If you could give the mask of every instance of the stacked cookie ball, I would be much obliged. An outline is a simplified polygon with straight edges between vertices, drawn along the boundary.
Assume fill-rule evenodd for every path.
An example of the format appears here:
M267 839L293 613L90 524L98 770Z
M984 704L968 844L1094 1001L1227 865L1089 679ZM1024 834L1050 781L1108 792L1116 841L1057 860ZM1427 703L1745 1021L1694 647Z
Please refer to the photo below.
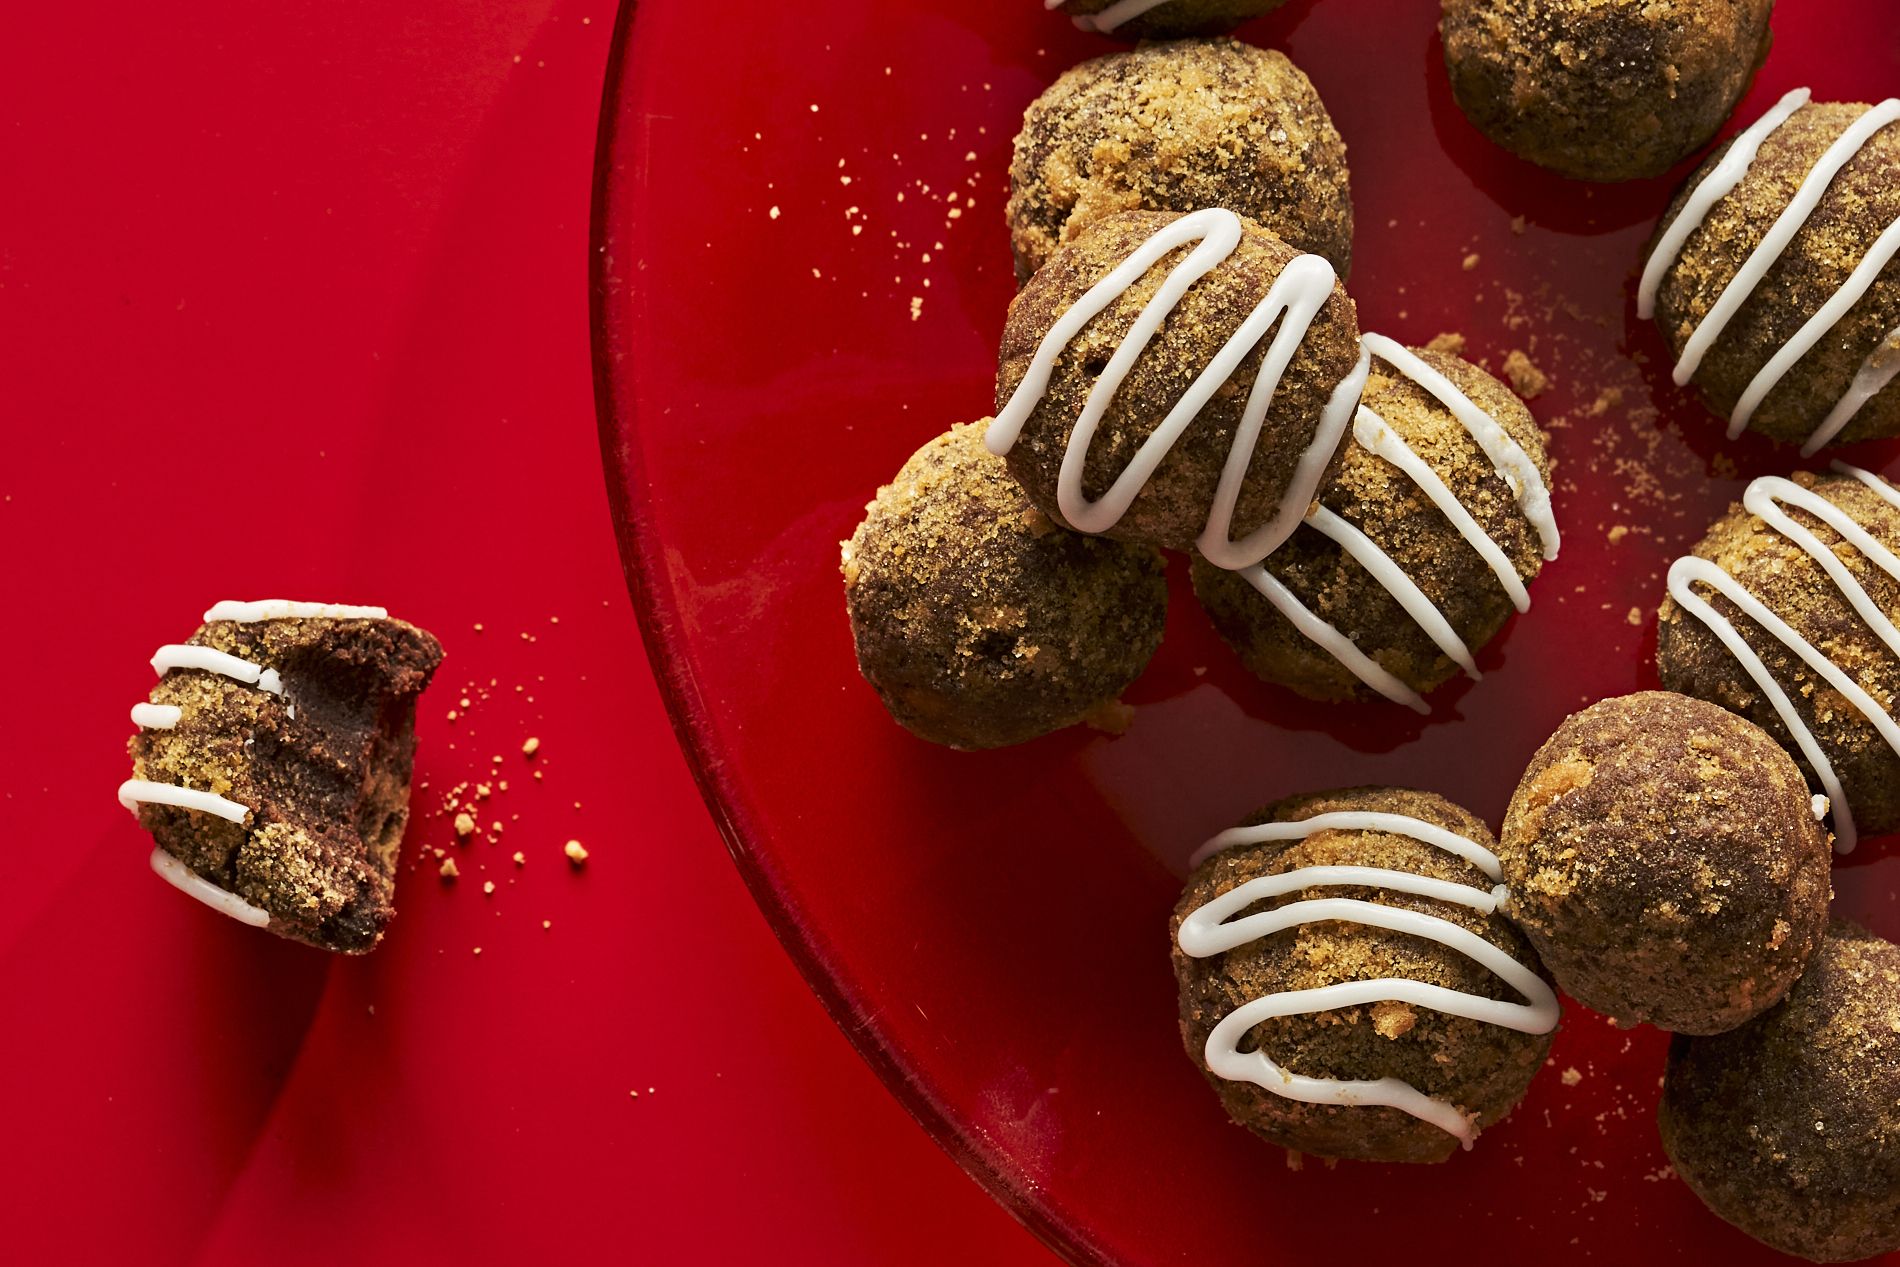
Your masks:
M1476 654L1529 599L1526 586L1558 548L1544 435L1521 402L1481 368L1450 354L1363 332L1340 278L1350 262L1352 215L1345 147L1311 83L1285 56L1220 37L1143 45L1072 69L1029 108L1015 149L1008 214L1021 289L1010 309L999 354L995 416L932 440L881 493L843 552L847 597L860 667L898 720L924 738L962 748L1001 747L1085 720L1113 726L1116 700L1159 644L1167 600L1157 548L1191 555L1195 593L1222 635L1256 674L1314 699L1388 699L1425 712L1425 695L1462 671L1477 675Z

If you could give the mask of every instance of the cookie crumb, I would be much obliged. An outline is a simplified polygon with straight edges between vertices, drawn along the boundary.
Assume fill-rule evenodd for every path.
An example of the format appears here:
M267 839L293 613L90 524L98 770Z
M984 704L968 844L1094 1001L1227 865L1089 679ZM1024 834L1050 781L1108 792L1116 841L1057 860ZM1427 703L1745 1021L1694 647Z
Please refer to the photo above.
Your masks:
M1619 544L1629 533L1630 529L1627 525L1619 524L1608 529L1607 538L1611 545Z
M517 867L524 866L526 861L525 854L520 851L516 851L512 856L512 860Z
M1612 386L1601 391L1593 402L1585 411L1585 417L1599 417L1622 403L1623 393L1622 388Z
M589 855L587 849L576 839L571 839L564 845L564 854L574 866L584 865Z
M540 746L540 739L531 736L524 741L521 750L524 756L530 758L534 757Z
M445 858L440 865L439 874L443 879L452 880L459 876L459 868L453 858Z
M1568 1087L1576 1087L1583 1079L1583 1073L1573 1066L1565 1069L1561 1075L1561 1082Z
M1514 217L1510 222L1510 228L1513 234L1518 235L1522 235L1525 231L1527 224L1526 216L1520 214Z
M1111 735L1118 736L1126 733L1132 723L1135 713L1133 708L1116 699L1105 701L1094 708L1082 721L1092 729Z
M1633 627L1641 627L1644 622L1644 617L1641 608L1633 606L1630 609L1626 617L1628 623Z
M1440 332L1425 344L1426 350L1462 357L1466 346L1466 338L1462 333L1452 332Z
M454 829L458 837L466 838L474 833L476 826L472 816L466 812L457 812L454 821Z
M1503 366L1504 372L1517 394L1526 400L1535 398L1548 388L1549 377L1536 366L1522 350L1515 349L1507 354Z
M493 881L485 881L483 887L483 891L485 895L493 895L496 886Z

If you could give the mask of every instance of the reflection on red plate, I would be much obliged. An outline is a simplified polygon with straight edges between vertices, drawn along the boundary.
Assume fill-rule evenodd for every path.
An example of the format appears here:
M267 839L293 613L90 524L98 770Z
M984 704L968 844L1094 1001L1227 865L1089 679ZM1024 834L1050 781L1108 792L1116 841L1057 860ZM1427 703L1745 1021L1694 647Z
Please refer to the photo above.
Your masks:
M746 880L840 1026L941 1143L1054 1247L1082 1263L1348 1260L1396 1246L1447 1262L1481 1244L1505 1260L1768 1255L1709 1216L1668 1171L1651 1123L1664 1040L1571 1008L1548 1070L1517 1114L1447 1166L1289 1169L1286 1156L1229 1125L1179 1045L1165 927L1187 852L1246 810L1293 791L1375 781L1436 788L1497 822L1523 762L1564 715L1592 699L1653 685L1654 618L1665 569L1749 477L1793 466L1792 451L1721 441L1719 424L1668 382L1663 345L1630 311L1638 253L1676 178L1601 189L1567 182L1512 159L1476 136L1448 98L1433 28L1436 6L1419 0L1298 0L1243 34L1288 52L1317 83L1349 145L1359 226L1351 285L1364 326L1414 343L1454 330L1494 369L1519 349L1553 378L1532 408L1553 434L1566 551L1532 589L1536 606L1480 657L1485 679L1445 690L1426 720L1389 706L1314 707L1249 679L1189 600L1180 563L1166 646L1128 698L1137 715L1126 737L1070 732L1013 751L962 755L923 745L891 724L853 669L836 555L874 490L928 436L991 410L995 346L1013 284L1002 213L1010 141L1024 105L1066 66L1109 48L1027 1L855 0L758 8L708 47L701 4L646 0L623 23L603 128L593 276L602 424L625 559L680 734ZM1776 47L1738 121L1800 83L1829 99L1877 100L1900 81L1900 57L1877 0L1816 0L1778 14ZM1900 932L1888 842L1873 840L1837 871L1840 905L1891 936ZM1890 448L1852 455L1886 470Z

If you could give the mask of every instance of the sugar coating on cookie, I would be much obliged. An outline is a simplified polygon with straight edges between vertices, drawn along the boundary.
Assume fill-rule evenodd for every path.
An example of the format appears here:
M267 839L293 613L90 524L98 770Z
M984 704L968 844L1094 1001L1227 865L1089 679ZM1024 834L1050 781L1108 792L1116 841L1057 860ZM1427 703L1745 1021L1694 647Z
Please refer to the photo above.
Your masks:
M1140 672L1160 642L1167 607L1163 560L1151 547L1080 535L1061 529L1027 499L1002 462L983 446L988 422L959 425L925 444L879 493L843 550L845 593L859 668L896 720L925 739L957 748L990 748L1014 744L1079 722L1111 705Z
M1183 1043L1233 1119L1277 1145L1320 1156L1380 1161L1441 1162L1511 1112L1545 1059L1558 1018L1558 1003L1527 940L1498 913L1500 870L1489 831L1477 817L1434 794L1392 788L1355 788L1279 801L1208 843L1177 904L1172 925Z
M1834 921L1803 976L1774 1008L1735 1030L1711 1037L1673 1040L1658 1115L1663 1144L1678 1175L1724 1220L1781 1252L1820 1262L1856 1261L1900 1249L1900 948L1846 921Z
M1454 98L1476 128L1497 144L1521 157L1569 176L1596 181L1619 181L1659 175L1712 138L1746 91L1769 47L1772 0L1441 0L1440 37Z
M1900 271L1890 267L1900 240L1900 98L1866 104L1813 102L1806 88L1792 91L1695 171L1673 200L1650 243L1638 296L1639 316L1653 316L1676 357L1672 375L1678 384L1693 384L1711 410L1727 419L1731 439L1749 429L1814 453L1825 446L1900 435L1900 392L1891 385L1900 368Z
M1096 222L1057 252L1012 301L999 353L997 419L988 437L1037 507L1071 528L1200 553L1224 567L1257 563L1293 533L1343 443L1368 365L1359 348L1355 310L1330 264L1223 208L1187 214L1129 211Z
M1804 777L1771 736L1747 720L1700 700L1668 692L1646 692L1602 701L1568 718L1534 756L1510 802L1498 848L1512 896L1507 914L1522 928L1566 993L1624 1025L1646 1023L1680 1033L1709 1034L1732 1028L1772 1006L1798 978L1823 933L1830 895L1830 849Z
M1194 590L1221 635L1256 675L1318 700L1388 699L1423 712L1425 695L1462 671L1477 675L1475 657L1515 612L1529 609L1528 584L1559 548L1544 435L1524 405L1502 383L1461 358L1368 335L1364 342L1378 354L1354 419L1353 439L1302 529L1257 568L1231 572L1195 561Z
M1060 246L1106 215L1130 209L1185 212L1220 206L1247 216L1297 249L1325 256L1343 277L1350 268L1353 219L1345 145L1310 80L1283 54L1223 37L1150 44L1087 61L1067 71L1028 108L1014 147L1007 212L1019 283L1028 279Z
M1900 829L1900 720L1894 716L1900 686L1900 489L1872 472L1838 463L1832 473L1757 478L1695 548L1672 567L1659 622L1657 665L1664 686L1726 707L1760 725L1780 742L1831 805L1838 849L1850 853L1860 835Z

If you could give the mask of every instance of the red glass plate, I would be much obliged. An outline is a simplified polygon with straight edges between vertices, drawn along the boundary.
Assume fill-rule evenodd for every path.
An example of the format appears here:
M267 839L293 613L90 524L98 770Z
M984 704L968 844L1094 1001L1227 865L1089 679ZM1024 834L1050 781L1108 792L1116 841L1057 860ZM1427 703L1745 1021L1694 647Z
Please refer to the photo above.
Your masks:
M1481 655L1485 679L1441 691L1429 720L1390 706L1314 707L1248 677L1189 599L1179 559L1166 645L1129 697L1135 724L1119 739L1080 730L1000 753L956 754L918 742L891 723L855 671L842 605L837 551L873 493L926 438L991 410L995 345L1013 285L1002 215L1010 143L1024 106L1066 66L1111 48L1027 0L854 0L754 7L720 24L689 0L646 0L623 17L602 127L593 273L601 432L624 560L683 745L755 897L840 1026L926 1128L1025 1223L1075 1263L1349 1261L1397 1251L1424 1262L1673 1258L1718 1251L1746 1263L1771 1256L1713 1218L1667 1170L1652 1121L1665 1039L1570 1008L1547 1072L1512 1119L1443 1167L1305 1166L1230 1125L1180 1047L1166 923L1189 850L1251 808L1292 792L1374 781L1436 788L1496 822L1527 756L1570 710L1649 684L1662 572L1752 476L1794 466L1792 451L1721 441L1719 423L1668 383L1663 345L1631 312L1639 250L1679 176L1603 189L1567 182L1513 159L1478 137L1449 100L1428 0L1298 0L1242 34L1286 51L1312 76L1349 145L1359 229L1351 285L1364 326L1414 343L1454 331L1495 371L1517 349L1552 378L1532 408L1552 433L1566 551L1532 588L1536 606ZM1777 13L1775 48L1737 123L1801 83L1825 99L1878 100L1900 82L1900 52L1880 0L1812 0ZM1896 869L1876 839L1836 872L1840 907L1897 934ZM737 1015L716 1044L752 1041ZM1852 455L1885 470L1889 450Z

